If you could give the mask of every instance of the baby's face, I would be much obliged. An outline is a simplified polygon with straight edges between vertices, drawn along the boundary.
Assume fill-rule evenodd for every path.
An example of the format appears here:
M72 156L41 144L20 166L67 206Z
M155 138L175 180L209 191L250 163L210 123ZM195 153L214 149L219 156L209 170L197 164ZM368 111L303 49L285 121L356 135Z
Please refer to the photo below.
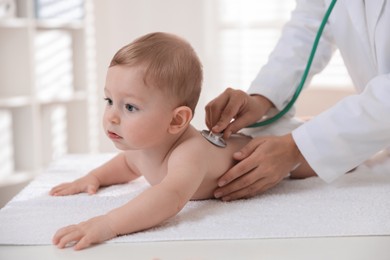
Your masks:
M105 94L106 106L103 119L104 130L107 135L114 143L117 148L123 150L132 150L152 148L157 145L166 138L167 130L172 119L172 113L174 109L174 105L165 96L161 91L152 86L146 86L143 79L145 70L141 67L131 67L120 65L116 65L108 69L106 81L106 85L104 90Z

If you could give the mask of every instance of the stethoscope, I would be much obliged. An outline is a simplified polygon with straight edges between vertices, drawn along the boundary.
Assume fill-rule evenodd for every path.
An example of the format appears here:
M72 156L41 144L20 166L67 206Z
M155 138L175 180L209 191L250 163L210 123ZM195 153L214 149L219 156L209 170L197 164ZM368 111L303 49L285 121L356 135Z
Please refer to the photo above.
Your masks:
M292 98L286 106L274 116L268 119L255 123L251 125L247 126L247 128L253 128L268 125L273 123L285 115L292 107L296 101L302 90L305 83L311 67L318 45L320 39L325 26L337 0L332 0L323 18L315 38L311 52L305 69L300 82ZM217 134L207 130L203 130L201 133L207 140L217 146L222 148L226 147L226 141L222 138L222 134Z

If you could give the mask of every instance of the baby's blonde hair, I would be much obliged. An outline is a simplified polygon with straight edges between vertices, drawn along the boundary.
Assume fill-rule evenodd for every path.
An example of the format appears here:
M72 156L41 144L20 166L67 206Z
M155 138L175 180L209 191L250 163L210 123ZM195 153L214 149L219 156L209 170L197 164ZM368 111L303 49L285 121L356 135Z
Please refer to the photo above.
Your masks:
M117 65L134 66L145 66L145 72L144 79L145 85L157 87L170 97L175 97L181 105L187 106L194 111L200 95L203 76L202 69L202 65L194 50L188 42L177 36L167 33L158 32L145 35L135 40L131 43L121 48L114 56L109 67Z

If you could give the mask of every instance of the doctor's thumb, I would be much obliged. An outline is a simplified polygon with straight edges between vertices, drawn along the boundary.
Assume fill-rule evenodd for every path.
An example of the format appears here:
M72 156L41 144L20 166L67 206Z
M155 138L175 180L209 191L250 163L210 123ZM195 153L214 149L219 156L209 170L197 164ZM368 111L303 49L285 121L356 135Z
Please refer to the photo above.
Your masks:
M236 152L233 154L233 158L236 160L242 160L246 158L252 154L255 149L256 149L257 145L253 144L251 143L253 142L250 142L240 150Z

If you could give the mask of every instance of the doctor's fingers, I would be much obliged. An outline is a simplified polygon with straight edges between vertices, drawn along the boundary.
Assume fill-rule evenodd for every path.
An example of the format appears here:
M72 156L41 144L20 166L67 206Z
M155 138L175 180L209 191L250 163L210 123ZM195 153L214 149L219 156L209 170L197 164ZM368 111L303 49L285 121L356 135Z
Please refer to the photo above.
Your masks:
M243 111L238 111L236 116L233 118L234 120L230 122L224 130L223 134L223 138L227 139L229 138L231 134L235 133L257 121L252 114L245 109L241 110Z
M206 113L210 113L208 118L209 122L208 123L211 128L213 132L220 132L224 130L231 123L232 119L236 119L240 112L248 101L249 96L244 92L240 90L236 90L229 88L218 97L209 103L206 107Z
M206 124L209 129L210 129L216 125L216 124L220 119L221 114L227 103L229 99L229 96L224 92L212 100L205 106L206 118Z
M238 111L238 109L236 109L227 103L223 104L214 104L216 105L211 104L211 105L206 107L206 124L209 129L216 133L219 133L225 130L236 115Z
M258 167L259 163L256 157L252 154L248 152L247 154L243 155L244 153L242 152L245 147L242 149L233 155L233 156L235 160L239 160L239 162L231 168L223 175L219 178L218 182L218 186L221 187L227 185L228 185L233 181L251 172L257 167ZM246 149L250 149L252 147L250 147ZM239 187L238 189L242 188L243 187ZM248 143L247 146L249 145Z
M258 166L256 162L246 159L239 163L228 171L225 175L221 177L218 184L221 187L216 190L214 194L216 198L220 198L232 194L249 187L255 183L259 180L265 177L262 172L258 170Z
M216 190L215 195L218 198L220 198L225 201L252 197L256 195L264 192L277 184L282 180L284 175L276 174L272 172L267 172L261 167L257 167L252 170L244 175L233 181L227 185Z

